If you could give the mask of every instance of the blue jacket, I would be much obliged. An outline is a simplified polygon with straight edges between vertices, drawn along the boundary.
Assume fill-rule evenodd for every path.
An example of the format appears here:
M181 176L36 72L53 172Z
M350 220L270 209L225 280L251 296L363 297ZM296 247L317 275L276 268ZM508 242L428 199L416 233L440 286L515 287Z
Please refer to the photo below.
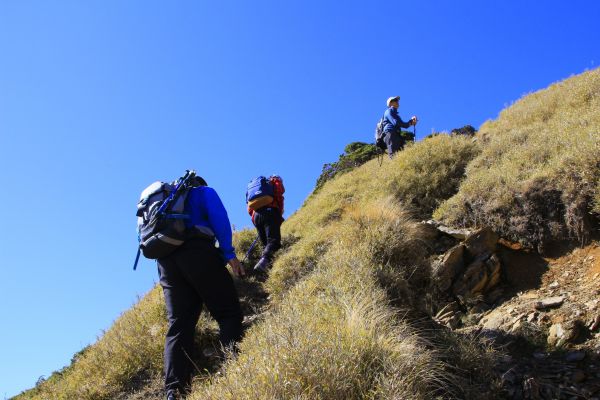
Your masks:
M193 227L197 225L210 228L214 232L215 238L219 244L219 248L226 259L228 261L236 257L234 248L232 244L232 232L230 223L227 212L220 198L214 189L206 186L202 186L191 189L186 200L186 209L190 216L186 223L187 227Z
M397 109L393 107L389 107L384 114L384 133L393 132L400 132L401 128L408 128L411 124L403 121L400 117Z

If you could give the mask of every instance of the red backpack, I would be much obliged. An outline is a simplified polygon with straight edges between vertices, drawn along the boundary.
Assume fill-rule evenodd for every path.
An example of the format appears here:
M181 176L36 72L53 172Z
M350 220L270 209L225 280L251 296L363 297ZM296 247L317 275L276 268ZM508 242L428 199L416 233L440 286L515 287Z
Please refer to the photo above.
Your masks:
M283 184L283 181L281 177L276 175L274 175L269 178L269 180L273 187L273 193L274 191L273 201L270 206L278 208L283 215L284 209L284 199L283 195L285 192L285 188Z

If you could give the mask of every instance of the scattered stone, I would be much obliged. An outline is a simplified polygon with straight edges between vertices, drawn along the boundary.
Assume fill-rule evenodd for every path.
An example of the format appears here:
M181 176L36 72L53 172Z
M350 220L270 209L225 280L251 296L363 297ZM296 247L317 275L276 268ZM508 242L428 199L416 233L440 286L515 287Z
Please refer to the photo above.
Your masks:
M562 324L553 324L550 328L549 330L549 334L547 340L548 344L552 346L557 346L559 341L565 336L565 333Z
M532 323L537 317L538 313L536 312L531 312L527 317L527 322Z
M586 353L583 351L578 350L580 351L572 351L567 353L564 359L568 362L577 362L581 361L586 357Z
M478 230L469 235L465 240L464 244L468 252L473 258L483 256L488 256L496 251L499 236L492 230L486 227Z
M561 347L568 343L574 341L577 337L579 333L579 327L581 322L577 320L569 321L562 324L558 323L552 325L549 330L549 334L547 340L549 345L557 347Z
M509 331L511 333L515 333L519 331L524 324L523 321L521 321L520 319L513 323Z
M556 281L552 282L548 287L548 288L553 289L557 288L559 287L559 283Z
M557 297L552 297L544 299L535 303L534 307L538 310L544 310L549 308L553 308L560 307L563 303L565 299L564 297L560 296L555 296Z
M497 310L492 312L486 316L482 319L481 323L485 329L492 330L497 330L502 326L505 321L505 315L501 311Z

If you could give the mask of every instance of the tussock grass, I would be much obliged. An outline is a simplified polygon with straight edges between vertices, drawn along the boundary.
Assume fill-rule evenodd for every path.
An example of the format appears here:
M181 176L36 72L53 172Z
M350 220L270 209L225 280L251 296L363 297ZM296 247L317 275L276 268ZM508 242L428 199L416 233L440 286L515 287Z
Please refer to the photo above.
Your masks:
M582 242L587 241L594 228L600 207L600 70L596 69L555 84L546 89L526 96L502 112L497 120L486 122L477 134L482 143L482 153L467 166L467 178L461 185L458 193L435 211L435 217L454 225L467 226L491 226L505 237L544 250L551 242L569 237Z
M294 237L297 242L289 251L282 254L275 263L272 273L272 278L267 283L268 290L276 297L285 291L306 273L314 269L316 257L324 252L331 243L331 238L339 226L339 221L348 208L359 208L370 201L392 196L401 202L401 209L412 217L428 218L435 207L456 193L459 183L463 177L466 164L478 154L478 148L472 140L465 137L439 135L432 138L410 145L391 160L385 159L381 168L377 160L371 160L360 167L337 177L325 185L316 193L310 196L302 208L295 213L283 226L283 236Z
M338 227L330 238L331 244L318 259L315 267L308 276L296 283L275 305L264 321L251 329L242 343L239 356L226 364L224 375L197 386L192 399L353 399L378 398L427 399L441 393L449 386L443 364L426 339L400 319L397 312L389 305L389 298L377 279L377 270L391 263L400 273L414 264L408 255L399 255L400 249L406 249L419 238L407 236L407 232L418 233L415 224L397 204L389 200L381 200L347 211L338 222Z

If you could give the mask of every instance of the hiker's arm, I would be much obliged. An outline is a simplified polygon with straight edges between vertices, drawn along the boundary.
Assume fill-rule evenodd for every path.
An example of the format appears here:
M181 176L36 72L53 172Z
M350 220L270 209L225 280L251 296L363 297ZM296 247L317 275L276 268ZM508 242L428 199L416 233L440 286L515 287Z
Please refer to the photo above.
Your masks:
M210 226L214 233L219 243L219 247L228 262L236 257L235 250L232 244L232 234L231 227L227 212L221 200L214 189L207 187L204 188L205 202Z
M404 122L398 115L397 122L397 127L406 128L410 127L411 126L411 122Z
M393 127L395 131L401 130L399 129L402 128L408 128L410 125L411 127L410 122L405 122L402 120L397 112L393 112L389 110L385 113L387 121L388 121Z

